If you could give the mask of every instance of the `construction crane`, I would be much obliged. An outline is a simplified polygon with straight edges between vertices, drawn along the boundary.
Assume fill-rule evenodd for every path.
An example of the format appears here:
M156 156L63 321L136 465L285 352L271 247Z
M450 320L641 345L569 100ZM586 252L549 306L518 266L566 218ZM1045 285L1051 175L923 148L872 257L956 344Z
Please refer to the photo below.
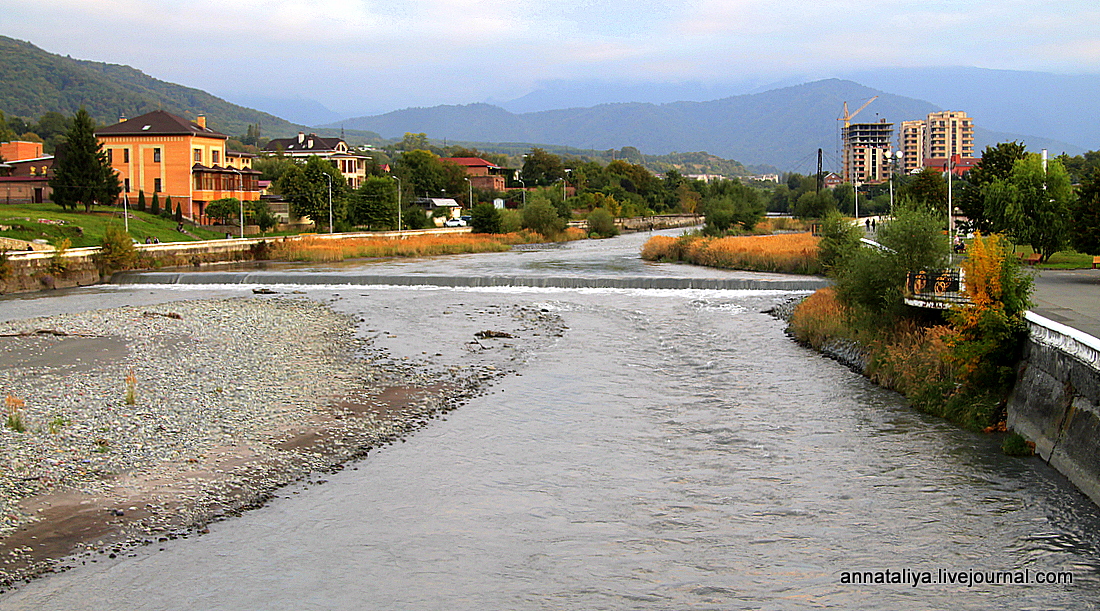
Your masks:
M844 127L847 128L850 124L851 120L863 110L872 102L877 99L878 96L874 96L869 99L858 109L854 113L849 114L847 103L846 100L843 104L843 116L836 120L844 122Z

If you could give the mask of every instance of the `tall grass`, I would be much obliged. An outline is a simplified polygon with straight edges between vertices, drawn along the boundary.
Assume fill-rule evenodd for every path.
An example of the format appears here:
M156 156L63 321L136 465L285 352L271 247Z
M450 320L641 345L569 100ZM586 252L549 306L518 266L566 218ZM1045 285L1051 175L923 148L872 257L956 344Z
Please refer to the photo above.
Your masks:
M310 238L274 242L270 248L269 259L316 262L331 262L357 258L420 257L441 255L507 251L515 244L532 243L545 241L544 237L534 233L524 231L505 234L464 234L422 235L403 237L381 237L336 239ZM584 230L578 230L582 238Z
M710 238L695 236L686 236L679 238L656 236L647 241L642 250L643 259L657 261L680 261L712 267L758 271L804 274L817 274L822 271L817 259L818 238L808 233L778 235Z

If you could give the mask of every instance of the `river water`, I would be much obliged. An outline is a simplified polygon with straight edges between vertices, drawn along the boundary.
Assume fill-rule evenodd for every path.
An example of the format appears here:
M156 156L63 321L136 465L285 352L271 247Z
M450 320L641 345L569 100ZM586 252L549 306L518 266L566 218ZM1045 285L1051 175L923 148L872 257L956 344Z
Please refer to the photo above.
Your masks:
M765 309L797 293L761 290L600 288L598 278L772 278L637 261L642 235L552 250L397 263L268 267L263 281L294 278L293 288L364 318L363 330L398 357L441 354L426 365L464 364L491 358L494 349L471 351L465 339L491 321L490 313L521 307L562 318L563 336L536 338L506 360L511 372L483 394L399 444L383 448L320 484L291 486L265 507L211 526L210 533L35 581L0 598L3 609L809 609L1088 609L1100 607L1100 510L1040 460L1001 456L996 438L970 433L910 410L899 396L790 341ZM250 294L255 280L222 276L217 284L158 285L163 276L130 277L131 284L0 302L4 318L197 297ZM522 276L585 278L588 288L480 286L428 287L299 283L313 271L369 276L416 273L449 277ZM893 570L907 579L926 571L935 582L994 571L1025 575L1032 584L850 584L844 575L856 571L890 579ZM1033 583L1055 572L1070 576L1072 584Z

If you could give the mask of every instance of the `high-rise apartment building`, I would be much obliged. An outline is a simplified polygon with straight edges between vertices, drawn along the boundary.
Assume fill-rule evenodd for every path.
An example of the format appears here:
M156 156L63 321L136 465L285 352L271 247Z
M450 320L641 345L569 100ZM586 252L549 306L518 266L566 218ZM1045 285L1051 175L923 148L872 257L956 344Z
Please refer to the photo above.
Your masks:
M892 170L891 163L891 143L893 135L893 124L883 121L876 123L853 123L842 128L843 152L843 181L850 183L880 183L888 180Z
M946 159L957 157L966 159L974 157L974 128L972 119L963 111L943 111L931 113L924 120L904 121L900 131L900 148L903 152L903 168L906 173L912 173L930 165L944 165Z

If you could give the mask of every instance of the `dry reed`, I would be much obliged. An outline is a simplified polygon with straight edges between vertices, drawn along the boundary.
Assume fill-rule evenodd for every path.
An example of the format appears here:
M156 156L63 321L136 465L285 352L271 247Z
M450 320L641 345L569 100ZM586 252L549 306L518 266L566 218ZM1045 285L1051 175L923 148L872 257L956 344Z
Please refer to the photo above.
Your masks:
M643 246L642 257L647 260L663 260L680 261L713 267L759 271L805 274L817 274L822 271L817 259L818 238L808 233L778 235L712 238L686 236L678 239L662 236L653 237Z
M277 242L271 246L270 258L294 261L331 262L358 258L415 257L486 252L499 252L508 250L515 244L537 241L537 235L514 233L510 234L465 234L423 235L403 237L344 238L340 239L310 238Z

